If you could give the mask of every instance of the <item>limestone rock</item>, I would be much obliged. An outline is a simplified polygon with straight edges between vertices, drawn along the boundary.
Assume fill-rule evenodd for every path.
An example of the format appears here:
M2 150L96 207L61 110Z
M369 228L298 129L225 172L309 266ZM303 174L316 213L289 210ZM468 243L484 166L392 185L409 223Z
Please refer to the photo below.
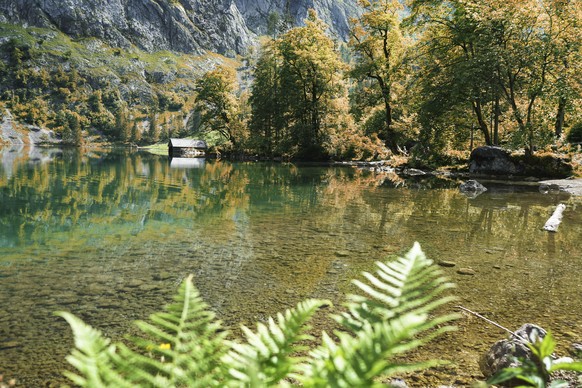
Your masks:
M483 193L488 189L476 180L469 180L459 185L459 190L465 195L470 198L474 198Z
M512 335L507 339L501 340L495 343L491 348L482 358L479 363L481 371L487 378L495 374L501 370L508 367L514 367L520 364L514 358L530 358L532 354L525 341L534 342L544 338L546 334L545 329L533 324L527 323L522 326Z
M286 14L290 15L293 25L300 25L307 16L307 9L314 8L320 17L328 24L331 35L343 40L348 40L349 19L358 15L362 11L356 0L337 1L329 0L302 0L290 2L286 0L136 0L0 0L0 22L55 29L75 38L95 37L114 47L129 48L133 45L150 52L168 50L187 53L202 54L207 50L228 56L245 53L248 47L255 44L257 35L266 33L269 13L277 12L282 20Z
M469 169L471 173L503 175L509 175L520 174L524 172L524 168L520 165L512 160L510 152L502 148L493 146L476 147L471 153L470 158L470 164Z
M467 268L459 268L457 271L457 273L461 275L466 275L473 276L477 273L476 272L474 269L466 267Z
M340 1L328 0L304 0L289 2L285 0L236 0L236 5L244 17L249 28L254 32L259 35L267 33L267 20L270 13L278 13L282 19L287 12L296 25L301 25L307 16L307 10L311 8L315 9L320 17L329 27L332 36L347 41L349 37L349 22L350 18L358 16L361 12L361 8L357 5L357 0Z
M249 31L243 18L232 0L183 0L179 2L166 0L0 0L0 21L24 25L58 29L74 38L93 37L98 38L115 47L129 48L132 44L151 52L165 50L202 54L206 49L231 56L237 53L242 53L253 43L254 35Z

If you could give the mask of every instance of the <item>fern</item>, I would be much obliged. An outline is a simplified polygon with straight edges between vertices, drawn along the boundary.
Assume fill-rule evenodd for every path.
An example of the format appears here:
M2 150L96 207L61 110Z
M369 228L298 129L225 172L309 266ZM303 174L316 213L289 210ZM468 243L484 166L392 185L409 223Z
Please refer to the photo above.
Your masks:
M256 387L289 385L292 379L308 387L331 386L343 387L362 386L379 386L378 378L435 365L436 361L412 364L402 364L390 360L395 356L421 346L436 336L452 329L447 323L456 317L452 315L430 317L436 308L450 300L439 295L451 286L416 245L409 253L393 262L379 263L376 275L365 273L365 280L354 282L365 295L349 295L346 313L333 317L348 330L336 332L337 344L328 333L322 333L322 344L302 357L297 355L306 353L305 341L314 339L308 334L308 322L319 308L330 302L318 300L307 300L266 323L259 323L255 332L243 326L246 344L227 340L227 335L193 285L191 276L184 281L173 304L166 307L164 312L152 314L150 323L138 321L137 325L145 335L131 340L139 352L122 344L114 346L98 332L68 313L59 313L73 328L76 348L67 359L80 373L66 373L76 384L86 387L125 387L136 386L169 387L183 386L196 387L219 386Z
M425 317L409 315L389 322L366 324L353 336L344 332L338 332L339 344L334 343L328 335L324 333L322 346L312 353L313 360L304 365L303 374L299 380L307 387L353 387L357 386L364 387L383 386L375 381L378 377L422 369L435 365L437 361L432 361L406 365L390 362L390 357L419 346L423 341L410 340L425 322Z
M367 283L355 280L355 284L369 296L349 295L347 306L349 312L333 317L353 334L335 332L341 343L335 344L326 333L321 347L312 353L313 360L303 368L304 376L301 380L305 386L317 387L330 385L342 387L379 385L374 381L380 376L389 376L398 373L427 368L438 363L438 361L414 364L401 364L389 361L390 357L417 348L442 333L455 329L451 326L443 325L456 318L456 314L430 318L428 313L452 299L448 297L437 297L444 291L452 287L426 257L416 242L412 249L403 257L391 262L376 264L379 268L376 276L364 272Z
M296 366L302 359L291 355L306 349L304 346L297 345L300 341L313 340L310 335L305 334L308 329L307 322L320 307L330 303L327 301L311 299L299 303L295 309L287 310L284 315L279 313L277 317L277 323L270 317L267 324L257 323L257 331L253 332L246 327L242 327L248 342L247 344L232 343L232 349L224 361L231 365L231 373L234 378L242 383L252 386L273 386L283 379L297 371Z
M120 353L129 363L130 367L125 370L129 379L136 383L147 383L152 386L169 387L183 384L204 387L221 385L227 371L220 359L229 351L224 340L228 333L222 329L214 314L203 301L192 282L192 275L182 284L174 303L167 306L166 311L150 315L151 323L136 321L137 326L149 337L145 339L134 337L133 342L145 351L146 355L135 352L124 346L120 346Z
M78 318L67 312L59 312L55 314L60 316L68 322L72 329L74 335L76 348L72 351L71 355L67 356L67 361L80 372L83 376L70 372L66 371L65 375L73 381L76 385L83 387L105 388L113 386L120 387L128 387L132 385L116 372L116 362L118 359L115 353L115 346L110 344L110 340L104 338L100 332L87 325Z
M454 297L438 297L446 290L454 287L454 284L448 282L442 275L441 271L432 265L432 260L427 259L419 244L415 243L413 247L405 256L386 263L377 262L377 277L369 273L364 273L367 282L356 280L352 282L368 296L356 295L349 295L347 304L348 312L334 318L347 328L356 331L360 329L365 323L380 322L411 314L418 315L428 314L440 306L451 301ZM456 316L450 316L451 320Z

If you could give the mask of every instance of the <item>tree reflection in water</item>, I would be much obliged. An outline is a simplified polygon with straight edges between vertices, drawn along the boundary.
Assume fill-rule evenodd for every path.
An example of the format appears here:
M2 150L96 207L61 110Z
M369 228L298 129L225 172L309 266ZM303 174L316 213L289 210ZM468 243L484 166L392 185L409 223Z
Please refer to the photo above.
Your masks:
M455 261L458 266L443 269L458 285L459 302L511 328L530 321L552 329L560 344L582 340L577 312L582 310L579 294L582 218L577 210L581 202L555 194L543 195L534 189L521 191L509 186L494 187L472 200L459 193L457 181L445 179L404 180L363 170L287 164L243 163L208 160L194 168L175 167L166 157L144 153L56 150L28 160L26 150L7 155L3 149L0 171L0 315L0 337L12 347L0 350L1 374L19 377L25 386L37 386L47 381L59 381L71 338L66 324L50 315L56 310L69 310L117 339L131 331L130 320L142 319L168 301L183 277L193 272L197 286L222 319L236 330L240 322L251 324L308 297L331 298L338 306L349 287L349 280L390 254L407 252L413 241L419 241L430 258ZM468 317L459 322L460 329L412 357L450 359L462 365L443 368L427 379L471 381L478 373L477 357L502 335ZM569 203L558 234L540 231L545 221L560 200ZM476 276L457 275L458 267L471 267ZM329 323L317 322L315 331L328 327Z

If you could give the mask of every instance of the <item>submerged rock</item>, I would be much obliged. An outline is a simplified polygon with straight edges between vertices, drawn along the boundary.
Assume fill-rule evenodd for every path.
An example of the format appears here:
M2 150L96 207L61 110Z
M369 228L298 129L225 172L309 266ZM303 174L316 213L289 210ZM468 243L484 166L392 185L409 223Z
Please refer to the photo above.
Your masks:
M402 175L407 176L413 177L418 176L423 176L427 174L426 172L418 169L412 168L406 168L402 171Z
M539 192L543 194L559 194L560 192L560 186L556 184L553 184L541 183L539 187Z
M466 275L473 276L477 273L476 272L474 269L470 268L466 267L468 268L459 268L457 271L457 273L461 275Z
M477 181L475 180L469 180L459 185L459 190L465 195L470 198L474 198L486 191L487 191L487 188Z

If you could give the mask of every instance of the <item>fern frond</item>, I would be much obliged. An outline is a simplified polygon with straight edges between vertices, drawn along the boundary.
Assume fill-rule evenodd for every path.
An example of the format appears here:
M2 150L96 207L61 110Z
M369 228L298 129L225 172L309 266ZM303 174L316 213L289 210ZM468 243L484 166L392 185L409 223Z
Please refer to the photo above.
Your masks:
M418 243L403 257L387 263L377 263L378 269L375 275L365 273L363 281L353 281L365 295L349 295L347 306L348 312L333 317L345 327L352 330L353 334L338 332L339 344L334 344L326 334L320 348L311 353L312 362L302 365L303 376L299 378L305 386L350 386L374 386L376 378L381 375L387 375L425 368L438 363L438 361L416 364L403 364L389 361L389 358L421 346L437 336L455 329L447 323L456 318L456 314L428 317L439 306L450 301L451 297L441 297L442 292L452 287L420 249Z
M330 303L327 301L311 299L299 303L294 309L288 309L284 314L278 313L276 323L273 318L269 318L268 324L258 323L256 333L245 327L241 327L247 339L247 344L231 343L232 349L224 359L225 363L231 365L231 375L241 383L250 386L273 386L295 371L295 367L302 359L291 355L304 349L298 342L313 338L305 333L309 328L307 323L319 308Z
M346 327L354 331L361 329L365 322L379 322L410 314L422 315L430 313L440 306L455 299L451 297L438 297L446 290L455 286L443 277L441 271L432 265L432 260L427 259L419 244L415 243L412 249L404 256L393 261L384 263L378 262L376 275L364 273L366 281L354 280L353 282L365 295L349 295L347 304L348 312L335 317L335 319Z
M203 301L193 284L191 275L182 284L173 304L166 306L165 311L150 316L151 323L137 320L136 325L147 335L147 339L133 337L133 341L146 355L135 352L121 345L120 351L130 367L125 371L135 383L145 383L158 387L168 387L186 384L191 387L219 386L227 375L227 369L220 360L228 350L225 339L227 335L213 313Z
M428 317L410 314L389 321L370 323L365 323L354 336L344 332L337 332L336 335L339 339L339 344L334 343L328 335L324 333L322 346L311 354L312 358L308 363L301 364L302 374L299 379L305 387L325 387L329 386L344 387L364 386L368 387L383 386L376 381L378 376L407 372L425 368L436 365L439 361L411 364L401 364L388 361L390 357L420 345L429 339L406 342L422 331ZM411 346L401 346L407 343Z
M113 386L120 387L132 387L132 384L116 371L116 364L118 360L115 346L110 344L110 340L103 337L101 332L84 323L82 320L67 312L58 312L54 314L61 317L68 322L72 329L75 341L75 348L67 358L67 361L79 371L81 375L76 374L72 372L65 372L65 375L73 381L77 385L82 387L105 388Z

